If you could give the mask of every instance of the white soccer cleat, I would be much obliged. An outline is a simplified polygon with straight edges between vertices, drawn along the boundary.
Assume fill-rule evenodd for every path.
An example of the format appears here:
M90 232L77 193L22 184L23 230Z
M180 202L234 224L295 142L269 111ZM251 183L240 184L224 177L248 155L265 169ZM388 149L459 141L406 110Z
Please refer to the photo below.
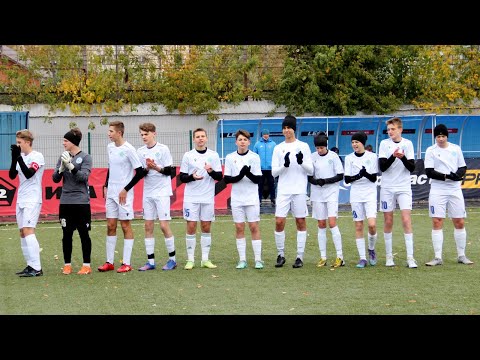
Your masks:
M393 261L393 256L387 256L386 258L386 262L385 266L390 267L391 267L395 266L394 259Z
M458 263L467 264L465 265L470 265L474 263L474 262L470 260L464 255L463 256L459 256L458 259Z
M427 266L434 266L441 265L443 264L443 260L440 258L435 258L431 261L424 264Z
M408 257L407 260L407 266L410 268L416 268L418 267L416 262L414 258L412 257Z

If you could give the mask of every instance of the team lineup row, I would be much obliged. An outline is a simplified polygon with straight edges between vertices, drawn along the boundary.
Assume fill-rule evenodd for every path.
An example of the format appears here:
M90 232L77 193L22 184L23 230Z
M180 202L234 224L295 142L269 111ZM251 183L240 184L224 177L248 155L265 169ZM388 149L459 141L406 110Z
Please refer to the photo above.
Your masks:
M336 152L328 150L328 137L322 132L314 137L315 152L311 153L308 144L295 138L296 118L287 114L282 123L283 142L273 145L270 153L250 151L250 133L240 128L235 134L237 150L227 155L223 175L219 154L207 147L207 132L200 127L193 131L194 148L184 154L180 168L180 180L185 183L183 216L186 221L186 243L187 259L184 269L189 270L195 268L195 251L197 243L197 227L200 222L201 267L212 269L218 267L208 258L212 241L211 226L215 218L214 203L215 183L223 178L231 187L231 208L239 259L236 269L247 268L245 227L247 222L250 231L256 269L263 269L261 233L259 228L261 188L267 175L278 179L276 197L271 199L275 209L275 226L274 237L277 250L276 268L285 265L285 226L288 212L295 217L297 253L293 268L302 268L307 232L307 186L309 182L313 217L318 221L317 238L321 257L317 267L326 266L327 222L337 255L331 266L344 267L341 233L337 225L339 182L351 183L350 200L359 260L355 267L361 268L378 263L375 248L377 240L377 173L383 172L378 209L384 214L384 236L387 266L395 266L392 250L393 213L398 204L401 214L408 268L418 268L413 253L413 237L411 220L412 200L410 174L415 168L414 149L411 141L402 137L402 119L394 117L386 121L388 138L381 141L378 154L365 150L367 135L360 131L353 134L351 140L353 152L346 156L344 165ZM117 240L117 226L120 221L124 239L122 265L115 270L119 273L131 272L133 268L130 262L134 240L131 221L134 217L132 188L144 178L143 201L144 234L147 262L137 270L146 271L156 269L154 227L157 219L164 236L168 259L162 270L174 270L177 266L174 236L170 227L170 210L172 159L168 146L156 142L156 126L151 123L142 123L139 128L144 145L137 149L124 139L124 124L120 121L109 122L108 169L104 190L107 224L105 263L97 268L99 272L114 271L114 257ZM432 220L432 238L434 257L426 266L442 265L443 223L447 215L452 219L459 264L474 264L466 256L465 206L461 185L467 167L460 147L448 141L448 130L444 124L434 127L435 144L427 149L425 157L426 174L431 180L429 199L429 214ZM82 246L83 264L77 274L91 275L91 215L88 179L92 168L92 157L79 148L82 137L81 129L73 128L64 135L63 144L65 150L59 158L51 179L57 183L63 180L58 217L63 231L62 244L64 261L63 274L72 274L71 256L74 230L78 231ZM40 257L40 248L35 232L42 205L42 179L45 163L43 155L33 149L33 134L26 129L16 132L16 143L11 146L12 163L9 172L10 179L19 178L16 212L22 251L27 266L16 274L22 277L34 277L43 275ZM364 237L364 221L367 226L367 243Z

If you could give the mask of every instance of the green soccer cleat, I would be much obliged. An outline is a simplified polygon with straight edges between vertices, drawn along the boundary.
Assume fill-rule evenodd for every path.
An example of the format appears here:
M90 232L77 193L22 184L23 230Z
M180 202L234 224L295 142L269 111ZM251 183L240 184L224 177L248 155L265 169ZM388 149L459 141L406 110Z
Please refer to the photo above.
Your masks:
M194 266L194 262L192 261L187 261L187 262L184 268L186 270L192 270Z
M206 260L201 262L201 267L203 268L207 268L212 269L217 268L217 266L213 264L210 260Z
M243 269L247 268L247 262L243 260L241 261L239 261L236 267L236 269Z
M264 269L264 265L263 261L256 261L255 264L255 269Z

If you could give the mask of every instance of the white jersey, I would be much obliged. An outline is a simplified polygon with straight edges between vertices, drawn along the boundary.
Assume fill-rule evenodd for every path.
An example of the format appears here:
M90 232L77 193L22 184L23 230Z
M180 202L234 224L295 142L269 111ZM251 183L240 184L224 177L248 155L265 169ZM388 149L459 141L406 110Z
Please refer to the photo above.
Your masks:
M191 175L195 170L197 175L203 176L203 179L193 181L186 183L184 194L184 203L202 203L206 204L210 203L214 203L215 189L215 181L204 168L206 163L210 164L214 171L221 172L222 170L220 159L218 153L207 148L205 152L200 154L195 148L185 153L182 159L180 170L180 172Z
M306 194L307 190L308 176L313 174L313 165L311 157L311 151L307 143L304 142L297 139L293 142L287 143L284 141L274 147L274 150L272 156L272 174L274 178L278 176L277 195L283 195ZM301 151L303 155L303 161L302 165L297 164L296 154ZM290 163L289 167L284 167L285 159L285 155L290 151L289 160L290 158Z
M171 179L170 175L163 174L153 169L149 169L148 173L144 178L144 183L143 198L165 196L173 196ZM139 148L137 152L144 168L147 168L146 161L147 158L154 160L157 165L162 168L173 165L173 160L168 146L157 142L155 145L149 148L145 145Z
M262 174L259 154L249 150L246 154L240 154L236 151L227 155L225 161L225 170L224 175L233 177L239 175L240 171L244 165L251 166L250 172L254 175L261 176ZM258 184L253 183L246 175L241 180L235 183L232 183L231 196L231 206L259 205Z
M411 190L411 172L406 168L401 160L396 157L394 161L385 172L382 172L381 183L381 188L400 190ZM413 144L410 140L403 138L397 143L389 138L381 141L378 154L378 158L384 158L388 159L394 152L398 148L402 149L407 160L414 159L414 149Z
M16 168L19 178L19 186L17 198L17 204L22 205L26 203L42 203L42 179L45 168L45 161L42 153L36 151L32 151L27 155L21 154L22 157L27 168L33 167L37 172L31 178L27 179L23 173L17 161Z
M450 174L450 172L455 172L459 169L457 168L466 166L463 154L461 149L458 145L448 142L448 146L446 148L442 148L435 144L427 148L424 163L425 168L432 168L440 173L446 174ZM430 193L435 194L440 194L456 190L461 189L461 181L455 181L448 179L444 181L433 179L431 179Z
M352 176L357 175L364 165L366 170L370 174L378 174L378 161L377 156L374 152L365 151L362 156L358 156L353 152L347 155L345 159L345 176ZM372 182L364 176L362 178L351 183L350 196L350 203L355 202L377 201L377 187L376 182Z
M338 174L343 174L344 172L343 166L338 154L332 151L328 151L328 153L322 156L316 151L312 153L313 171L313 177L316 179L322 178L323 179L334 177ZM325 202L330 201L338 201L339 195L339 190L340 182L336 182L331 184L326 184L322 186L316 185L311 185L311 192L310 197L311 201Z
M108 163L109 175L108 182L107 197L112 197L116 198L120 192L132 179L134 175L134 169L142 166L141 161L134 147L129 142L125 141L123 145L117 147L113 141L107 145L108 157ZM133 188L127 193L133 194Z

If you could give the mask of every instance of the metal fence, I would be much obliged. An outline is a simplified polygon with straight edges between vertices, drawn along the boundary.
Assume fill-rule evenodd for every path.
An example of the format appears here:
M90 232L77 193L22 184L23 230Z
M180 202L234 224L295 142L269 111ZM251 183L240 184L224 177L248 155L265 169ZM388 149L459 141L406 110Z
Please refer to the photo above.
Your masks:
M168 146L172 155L174 166L180 166L184 153L192 149L193 144L191 140L192 138L190 130L182 132L165 132L157 133L157 141ZM93 156L93 167L98 168L106 168L108 164L107 146L110 141L108 137L104 134L83 133L83 138L79 148ZM54 168L61 154L64 150L63 145L63 138L56 135L43 135L35 138L33 145L34 150L41 152L44 155L46 168ZM136 149L144 145L142 140L138 132L134 133L125 133L123 138L133 145Z

